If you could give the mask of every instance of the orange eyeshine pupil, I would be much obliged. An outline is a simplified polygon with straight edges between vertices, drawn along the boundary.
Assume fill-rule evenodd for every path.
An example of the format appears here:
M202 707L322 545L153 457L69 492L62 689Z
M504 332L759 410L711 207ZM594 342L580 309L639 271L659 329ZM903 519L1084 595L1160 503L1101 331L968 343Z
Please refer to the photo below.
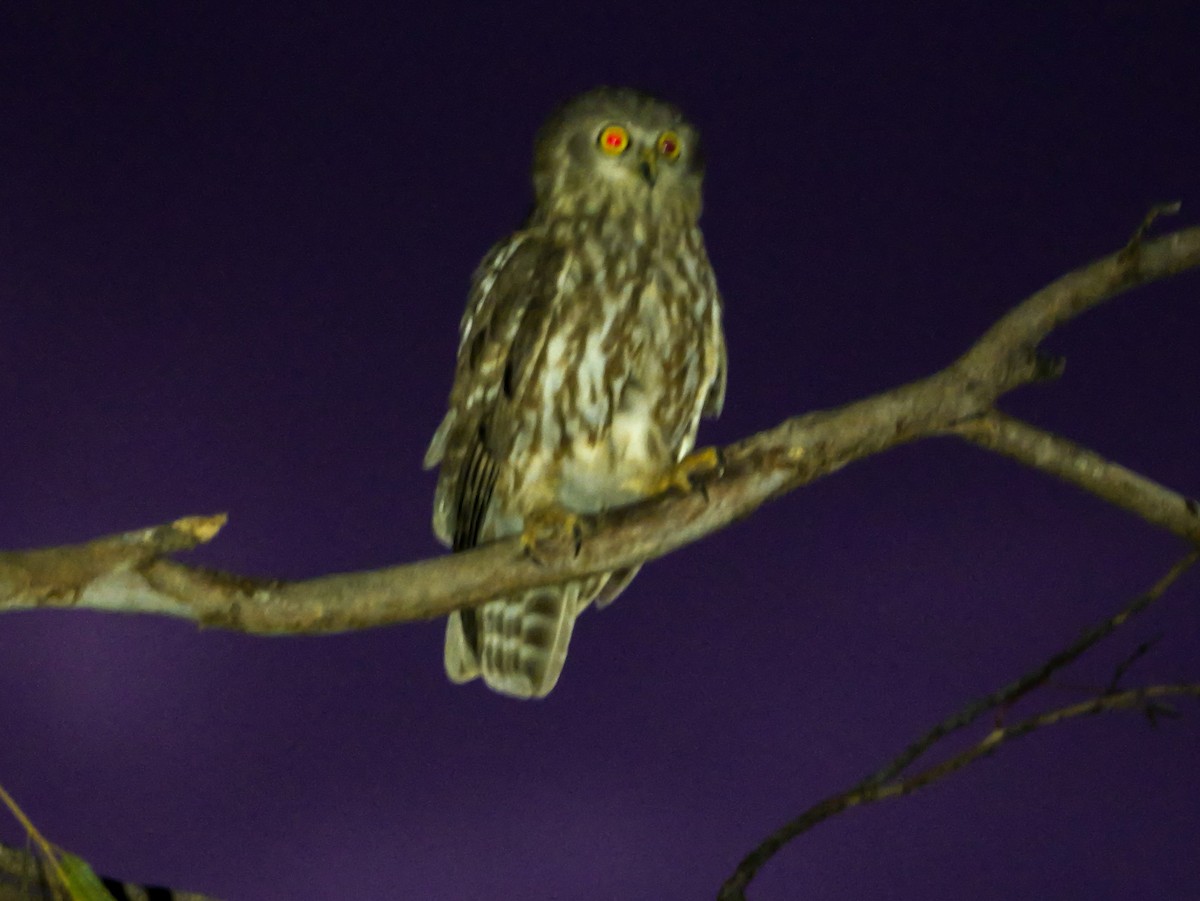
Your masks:
M659 152L669 159L675 159L680 154L680 143L676 135L671 132L666 132L660 136L658 144Z
M611 125L603 129L600 135L599 142L602 148L608 153L614 155L622 153L628 144L628 135L621 126Z

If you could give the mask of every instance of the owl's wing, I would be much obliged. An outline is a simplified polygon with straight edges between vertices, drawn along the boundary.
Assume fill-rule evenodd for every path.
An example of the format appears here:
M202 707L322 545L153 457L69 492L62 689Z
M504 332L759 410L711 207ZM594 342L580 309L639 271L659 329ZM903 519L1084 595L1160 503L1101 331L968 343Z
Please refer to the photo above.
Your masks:
M511 407L528 380L544 344L547 328L568 259L565 251L536 231L520 231L492 249L475 273L466 312L462 320L455 380L451 393L450 408L432 440L425 459L426 468L441 463L434 505L434 530L439 538L457 550L477 544L501 461L505 457L519 419Z
M713 305L713 339L716 345L717 363L715 375L706 395L702 409L702 415L707 418L715 418L720 415L723 406L726 390L727 352L722 330L720 326L721 310L722 305L718 294Z

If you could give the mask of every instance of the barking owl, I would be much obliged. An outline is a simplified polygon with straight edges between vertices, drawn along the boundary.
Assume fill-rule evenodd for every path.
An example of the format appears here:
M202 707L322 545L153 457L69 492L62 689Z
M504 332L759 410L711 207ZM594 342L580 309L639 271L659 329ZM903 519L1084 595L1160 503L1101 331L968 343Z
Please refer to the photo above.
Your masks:
M699 226L703 162L698 133L676 107L632 89L596 88L565 103L544 125L536 138L533 168L535 207L522 227L490 249L474 275L460 337L449 410L434 435L424 461L427 468L440 464L432 521L436 535L456 551L517 533L528 538L551 523L565 529L575 516L635 502L686 478L700 418L718 415L724 399L726 367L720 299ZM519 698L544 697L559 679L576 618L593 600L600 607L612 601L636 573L636 567L522 592L453 613L447 623L444 660L449 679L461 683L481 675L491 690Z

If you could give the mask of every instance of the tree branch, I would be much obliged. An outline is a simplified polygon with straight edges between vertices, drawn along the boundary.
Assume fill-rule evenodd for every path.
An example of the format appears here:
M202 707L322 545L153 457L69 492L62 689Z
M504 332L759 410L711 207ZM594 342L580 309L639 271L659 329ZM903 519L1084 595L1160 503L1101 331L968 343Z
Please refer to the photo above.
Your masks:
M785 845L830 817L854 806L909 794L995 751L1005 741L1029 734L1037 729L1084 715L1140 707L1150 715L1162 711L1149 703L1155 699L1171 695L1200 696L1200 684L1160 685L1120 691L1115 682L1128 668L1128 662L1122 663L1105 693L1067 707L1041 713L1009 726L996 726L985 738L963 752L904 779L897 778L924 753L947 736L975 722L986 712L1005 710L1157 600L1200 559L1200 550L1191 552L1147 590L1111 616L1084 632L1074 642L1007 686L970 703L929 730L878 771L844 791L820 801L772 833L738 864L719 892L717 901L745 901L745 890L761 868Z
M1064 438L1039 429L996 410L991 410L981 416L954 424L948 431L982 447L1009 457L1028 466L1058 477L1183 538L1200 547L1200 504Z
M213 537L223 517L195 517L164 526L69 547L0 554L0 610L55 606L73 606L181 616L205 625L258 633L324 633L434 617L518 590L653 560L746 516L762 504L870 454L925 437L956 434L1063 477L1196 543L1196 511L1180 496L1092 455L1091 476L1078 476L1074 462L1092 453L1048 435L1023 457L1020 449L1036 431L993 412L994 401L1015 387L1055 376L1062 366L1038 355L1037 346L1052 329L1126 290L1200 265L1200 228L1188 228L1152 241L1143 241L1142 228L1125 248L1060 278L1022 302L987 331L962 357L938 373L837 409L800 415L724 449L725 470L704 484L704 492L670 493L584 520L587 536L578 552L565 544L540 550L534 561L514 538L464 552L375 571L332 575L300 582L254 579L186 566L159 556ZM208 532L173 546L130 536L189 533L180 523L207 523Z

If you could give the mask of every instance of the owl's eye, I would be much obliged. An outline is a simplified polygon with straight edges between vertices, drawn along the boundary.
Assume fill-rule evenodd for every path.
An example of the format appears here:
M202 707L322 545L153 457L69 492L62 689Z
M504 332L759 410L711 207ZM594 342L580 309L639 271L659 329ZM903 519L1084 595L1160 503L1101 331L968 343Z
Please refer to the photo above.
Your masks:
M603 152L612 156L617 156L623 153L629 144L629 135L625 128L615 124L604 127L598 137L598 145Z
M674 160L680 155L681 149L681 141L676 133L670 131L666 131L659 135L657 143L657 147L660 154L669 160Z

